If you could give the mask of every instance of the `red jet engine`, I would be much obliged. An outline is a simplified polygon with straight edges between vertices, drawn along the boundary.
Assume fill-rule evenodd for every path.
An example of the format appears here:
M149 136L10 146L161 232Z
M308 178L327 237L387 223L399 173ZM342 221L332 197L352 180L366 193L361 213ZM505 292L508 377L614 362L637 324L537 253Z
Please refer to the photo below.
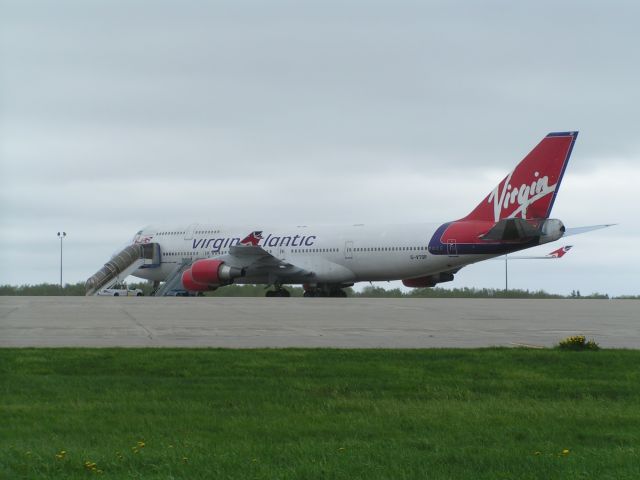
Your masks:
M182 284L185 289L191 291L203 291L212 290L222 285L232 283L233 279L244 275L244 270L240 268L230 266L220 260L212 259L202 259L197 261L187 270L182 274Z
M192 273L191 269L187 269L187 270L183 272L181 281L184 289L188 291L197 292L207 291L211 290L215 290L216 286L210 286L206 284L202 284L198 283L193 280Z
M195 262L191 268L191 272L193 280L198 283L218 286L224 284L231 283L233 279L242 276L244 272L241 268L233 267L228 265L221 260L211 259L202 259Z

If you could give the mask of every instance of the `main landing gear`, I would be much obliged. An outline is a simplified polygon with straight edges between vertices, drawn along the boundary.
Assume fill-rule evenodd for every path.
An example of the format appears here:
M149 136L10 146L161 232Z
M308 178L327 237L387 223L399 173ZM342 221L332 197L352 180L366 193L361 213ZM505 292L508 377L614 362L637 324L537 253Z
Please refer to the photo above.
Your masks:
M315 285L303 284L304 292L303 297L316 297L347 298L347 293L342 289L351 286L351 284L313 284ZM280 285L274 283L273 290L267 290L265 294L266 297L290 297L291 293Z
M346 298L347 294L340 286L332 285L319 285L314 287L306 285L304 287L305 290L303 296L306 297L321 297L342 298Z
M267 290L265 294L266 297L290 297L291 295L289 291L280 286L276 286L274 290Z

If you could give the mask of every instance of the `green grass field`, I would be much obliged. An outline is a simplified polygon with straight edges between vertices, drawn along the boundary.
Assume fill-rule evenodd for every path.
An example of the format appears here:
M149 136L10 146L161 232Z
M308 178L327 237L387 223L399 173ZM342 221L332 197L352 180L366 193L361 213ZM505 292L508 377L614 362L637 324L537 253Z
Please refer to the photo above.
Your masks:
M496 349L464 350L221 350L147 349L1 349L0 358L0 479L70 478L219 479L415 479L419 478L528 479L640 479L640 351L565 352L554 350Z

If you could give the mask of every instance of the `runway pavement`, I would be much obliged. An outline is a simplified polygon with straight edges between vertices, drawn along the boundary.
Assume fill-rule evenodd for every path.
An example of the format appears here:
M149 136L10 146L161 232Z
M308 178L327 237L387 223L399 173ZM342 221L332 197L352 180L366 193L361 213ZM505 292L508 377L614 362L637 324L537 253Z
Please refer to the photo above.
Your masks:
M631 300L515 300L493 299L385 299L219 298L75 297L0 297L0 347L214 347L237 348L274 347L406 348L514 346L520 345L551 346L566 336L581 333L593 338L604 347L640 348L640 302Z

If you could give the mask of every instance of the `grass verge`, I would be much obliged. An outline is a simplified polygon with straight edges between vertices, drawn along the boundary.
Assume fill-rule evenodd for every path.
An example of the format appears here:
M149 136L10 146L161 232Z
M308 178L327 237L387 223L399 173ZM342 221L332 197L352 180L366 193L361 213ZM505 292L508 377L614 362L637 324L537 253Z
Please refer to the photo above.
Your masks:
M46 349L0 349L0 478L103 478L187 479L210 478L348 479L457 478L492 479L640 478L640 351L565 352L556 350L497 349L461 350L328 350Z

